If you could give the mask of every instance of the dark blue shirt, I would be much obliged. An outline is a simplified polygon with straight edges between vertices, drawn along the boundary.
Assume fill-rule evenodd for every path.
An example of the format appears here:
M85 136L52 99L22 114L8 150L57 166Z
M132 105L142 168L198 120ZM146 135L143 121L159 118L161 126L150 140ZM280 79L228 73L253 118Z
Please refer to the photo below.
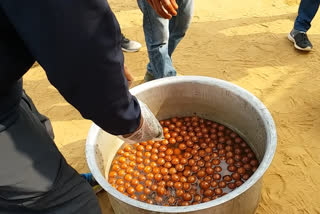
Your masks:
M140 122L140 108L136 98L129 93L123 67L123 55L120 44L121 35L118 23L106 0L0 0L0 121L19 104L21 95L21 78L36 61L43 67L51 84L56 87L63 97L81 113L83 117L93 121L107 132L114 134L127 134L136 130Z

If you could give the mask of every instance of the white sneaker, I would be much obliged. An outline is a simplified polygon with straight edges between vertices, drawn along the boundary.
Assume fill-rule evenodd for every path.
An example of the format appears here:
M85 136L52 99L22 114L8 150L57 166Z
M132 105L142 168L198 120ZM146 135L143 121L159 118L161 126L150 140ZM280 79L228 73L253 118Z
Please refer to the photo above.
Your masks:
M123 51L128 52L135 52L139 51L140 47L141 49L141 44L139 42L133 41L132 41L128 39L122 34L121 45Z

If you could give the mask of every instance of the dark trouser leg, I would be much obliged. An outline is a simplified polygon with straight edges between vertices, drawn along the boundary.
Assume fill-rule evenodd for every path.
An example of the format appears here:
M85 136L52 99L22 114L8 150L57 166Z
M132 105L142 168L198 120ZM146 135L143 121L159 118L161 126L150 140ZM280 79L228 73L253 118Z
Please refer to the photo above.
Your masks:
M299 8L298 15L295 21L294 28L296 30L304 32L307 32L311 26L311 23L313 19L316 14L319 7L320 1L320 0L301 0L301 2Z
M5 121L0 121L0 214L18 213L25 214L31 213L52 214L69 214L73 213L80 214L101 214L98 202L94 193L89 184L71 167L66 162L37 116L31 112L29 103L28 105L23 98L20 105L15 112L10 115ZM14 117L14 122L11 121Z
M50 122L49 118L39 113L30 97L26 94L24 90L23 91L22 98L27 104L30 108L31 112L38 118L43 125L47 131L49 135L53 140L54 138L54 134L51 122Z

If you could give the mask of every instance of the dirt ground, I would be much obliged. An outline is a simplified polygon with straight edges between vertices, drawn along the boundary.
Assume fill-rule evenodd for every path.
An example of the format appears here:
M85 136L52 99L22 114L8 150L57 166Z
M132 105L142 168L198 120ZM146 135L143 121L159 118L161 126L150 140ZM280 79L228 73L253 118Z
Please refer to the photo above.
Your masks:
M257 210L257 214L289 213L294 214L311 214L320 213L320 141L320 85L319 67L320 63L320 29L319 16L316 17L308 34L314 46L314 51L308 54L304 54L296 51L286 37L293 25L299 2L298 0L244 0L240 1L228 0L195 0L195 12L193 22L185 38L178 47L173 57L174 64L178 72L182 75L203 75L222 79L235 83L256 95L268 108L272 114L277 125L278 139L278 147L273 163L265 175L261 202ZM40 66L34 66L24 78L26 90L33 99L40 111L51 118L56 136L56 143L70 164L80 172L88 172L84 154L85 141L91 122L83 119L77 111L67 103L49 83L43 71ZM137 83L143 78L148 60L142 27L142 16L134 0L110 0L110 4L116 14L123 31L129 38L134 39L142 43L143 47L140 52L136 53L125 54L126 63L137 79ZM113 213L105 193L100 193L99 197L104 214L109 214Z

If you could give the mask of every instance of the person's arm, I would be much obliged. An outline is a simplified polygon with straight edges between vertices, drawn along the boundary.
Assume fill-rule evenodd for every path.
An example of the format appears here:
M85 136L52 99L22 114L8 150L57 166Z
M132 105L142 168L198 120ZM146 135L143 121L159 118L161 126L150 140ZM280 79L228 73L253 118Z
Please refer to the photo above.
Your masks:
M44 69L50 82L56 87L66 100L79 110L82 116L93 121L107 132L118 135L133 133L140 125L141 112L137 100L129 92L123 66L123 56L120 45L120 29L117 21L105 0L30 0L26 1L10 0L1 0L0 5L31 53Z

